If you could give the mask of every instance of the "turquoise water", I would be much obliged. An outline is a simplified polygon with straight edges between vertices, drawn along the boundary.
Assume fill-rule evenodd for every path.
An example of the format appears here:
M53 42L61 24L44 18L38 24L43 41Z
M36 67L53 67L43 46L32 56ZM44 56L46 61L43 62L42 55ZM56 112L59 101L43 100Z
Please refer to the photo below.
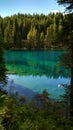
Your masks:
M14 88L15 90L13 91L18 91L22 96L22 94L27 96L28 98L28 95L32 97L34 93L40 93L45 89L50 93L52 98L59 98L59 94L60 95L64 94L64 88L59 85L60 84L69 84L70 82L70 70L67 70L62 67L58 66L57 65L59 61L59 56L66 52L63 51L5 51L4 56L5 61L6 65L7 70L8 68L8 73L10 74L7 74L8 78L8 82L12 81L13 80L15 86ZM26 88L27 92L25 90Z

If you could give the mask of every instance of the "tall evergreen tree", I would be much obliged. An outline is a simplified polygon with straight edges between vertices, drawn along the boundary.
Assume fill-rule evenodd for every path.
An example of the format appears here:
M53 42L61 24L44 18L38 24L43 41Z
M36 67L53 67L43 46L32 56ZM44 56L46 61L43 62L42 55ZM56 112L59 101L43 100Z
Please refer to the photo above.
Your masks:
M42 31L40 34L40 42L39 40L40 44L40 48L44 48L44 33Z
M70 95L70 115L72 118L73 120L73 13L69 14L67 14L65 18L63 30L63 36L62 40L66 43L68 51L69 51L69 55L72 57L70 59L70 56L68 60L72 59L71 60L71 67L70 65L71 69L71 80ZM61 4L65 5L67 10L71 11L72 13L73 9L73 0L58 0L58 3Z
M3 46L3 35L1 27L0 28L0 46Z
M3 52L1 46L0 48L0 83L6 83L6 70L4 61L3 56Z
M29 45L30 48L36 48L37 46L37 29L35 27L31 26L31 28L27 36L27 38Z

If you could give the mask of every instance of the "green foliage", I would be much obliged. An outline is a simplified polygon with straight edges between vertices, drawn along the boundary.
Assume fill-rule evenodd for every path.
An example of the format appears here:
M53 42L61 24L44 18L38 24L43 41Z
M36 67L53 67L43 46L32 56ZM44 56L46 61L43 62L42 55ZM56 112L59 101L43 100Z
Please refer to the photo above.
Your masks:
M25 97L20 97L20 99L15 95L7 96L7 94L3 91L1 89L0 94L0 126L1 130L17 130L15 129L22 130L53 130L65 130L63 129L70 130L68 129L72 130L73 128L73 124L70 120L66 119L64 114L63 111L64 111L62 103L58 102L53 102L49 97L48 93L44 90L42 94L36 95L36 97L31 101L26 101L26 103L22 103L25 102ZM41 107L42 105L44 106L43 109L39 106L35 105L36 100L38 105L40 100L41 103ZM48 105L45 105L46 104Z
M67 58L64 62L64 58L62 61L63 65L67 67L70 67L71 71L71 78L70 93L70 117L72 121L73 117L73 100L72 102L73 98L73 12L72 14L73 10L73 0L57 0L59 4L62 4L66 6L65 10L66 9L67 12L68 10L69 14L65 15L63 23L63 31L62 35L63 33L62 41L64 41L68 50L68 54L65 54L64 57ZM68 60L69 63L67 63Z
M73 9L73 1L71 0L58 0L59 5L60 4L64 4L66 7L66 9L72 11Z
M59 13L53 14L52 13L48 15L39 14L41 15L37 14L29 15L30 14L26 15L28 14L23 15L23 14L14 15L10 17L0 18L0 44L4 47L2 48L9 49L21 49L19 48L26 49L48 49L52 47L55 48L55 46L60 46L60 44L63 44L64 47L64 43L60 43L60 42L59 38L60 39L62 35L63 25L63 20L66 18L62 15L64 14Z
M31 48L36 48L37 44L37 39L38 41L37 35L38 37L37 31L38 30L34 28L36 27L31 26L31 28L28 34L27 35L28 44L30 45L27 45Z
M5 83L6 81L6 70L3 58L3 52L1 47L0 49L0 83Z

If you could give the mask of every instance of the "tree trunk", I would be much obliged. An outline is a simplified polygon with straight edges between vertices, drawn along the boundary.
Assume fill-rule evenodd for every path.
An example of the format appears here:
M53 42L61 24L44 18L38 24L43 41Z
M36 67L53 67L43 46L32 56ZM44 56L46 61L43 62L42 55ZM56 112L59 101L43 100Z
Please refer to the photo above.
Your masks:
M71 80L70 93L70 118L73 119L73 50L72 52L72 59L71 72Z

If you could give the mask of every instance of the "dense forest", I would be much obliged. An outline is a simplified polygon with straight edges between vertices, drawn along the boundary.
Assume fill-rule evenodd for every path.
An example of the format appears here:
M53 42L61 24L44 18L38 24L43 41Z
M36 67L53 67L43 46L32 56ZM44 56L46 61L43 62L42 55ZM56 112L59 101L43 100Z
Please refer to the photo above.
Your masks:
M6 49L22 48L26 50L27 49L45 49L54 48L59 47L57 48L64 46L63 42L60 40L63 34L63 25L64 27L66 20L67 22L67 15L63 15L62 13L58 13L54 14L55 13L51 13L47 15L41 14L32 14L34 15L26 14L22 14L14 15L10 17L6 17L4 18L0 17L0 44Z

